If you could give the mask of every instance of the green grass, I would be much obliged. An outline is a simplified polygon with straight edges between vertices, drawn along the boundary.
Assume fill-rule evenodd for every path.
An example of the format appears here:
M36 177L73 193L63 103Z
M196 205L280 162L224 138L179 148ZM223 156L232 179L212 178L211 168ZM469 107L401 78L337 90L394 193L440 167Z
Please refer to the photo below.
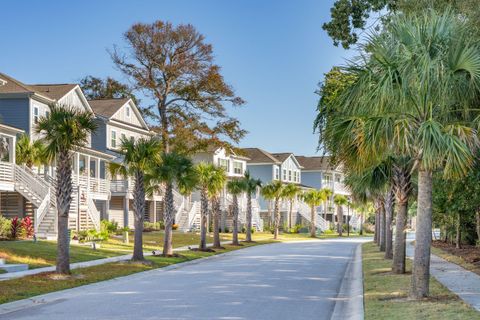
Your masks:
M148 257L147 260L151 261L152 265L147 265L136 263L126 262L112 263L80 269L72 270L72 276L65 279L59 279L55 278L53 273L43 273L36 275L3 281L0 281L0 304L27 298L42 294L80 286L119 277L163 267L173 264L206 257L256 245L270 243L270 241L264 241L255 243L244 243L243 246L234 246L226 245L224 250L217 250L213 253L188 251L182 252L181 256L169 258L157 257Z
M480 313L476 311L459 299L456 295L451 292L432 277L430 283L430 297L426 299L418 301L413 301L408 299L408 292L410 285L411 273L411 261L407 259L407 274L399 275L391 273L391 260L382 259L384 254L379 252L377 246L370 242L363 245L363 254L364 292L365 314L365 320L380 320L387 319L392 320L415 319L449 320L454 319L480 319Z

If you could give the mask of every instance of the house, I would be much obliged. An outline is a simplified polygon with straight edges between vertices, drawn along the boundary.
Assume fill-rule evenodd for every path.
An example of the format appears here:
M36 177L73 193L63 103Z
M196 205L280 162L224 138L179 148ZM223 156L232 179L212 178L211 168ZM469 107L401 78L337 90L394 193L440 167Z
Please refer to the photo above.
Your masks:
M335 195L343 195L351 199L351 192L344 183L344 173L342 169L342 165L336 165L331 163L331 158L328 156L314 156L310 157L304 156L295 156L303 168L301 171L302 181L316 189L327 188L331 190L333 194L328 201L326 205L319 207L319 213L327 220L332 222L335 221L335 205L333 200ZM344 209L345 214L350 213L356 222L356 214L349 206Z
M147 138L152 135L138 108L131 98L121 98L117 99L110 99L88 100L97 120L98 128L92 137L92 148L111 155L115 157L114 162L122 162L124 156L120 153L121 141L125 139L137 140L141 138ZM111 198L108 204L108 209L106 213L102 218L117 222L120 227L134 227L133 199L133 190L134 184L132 179L118 175L111 178L110 185ZM161 198L160 194L156 194L147 198L147 203L145 215L145 221L157 222L161 219Z
M40 135L35 132L35 127L40 117L47 115L50 111L49 105L54 103L71 106L83 111L93 111L79 86L75 84L25 84L7 75L0 73L1 84L0 91L0 117L5 125L20 129L32 139L39 139ZM87 145L76 152L73 158L73 177L74 191L69 216L69 229L80 230L100 227L100 216L108 210L107 203L110 198L110 188L106 173L106 163L114 159L111 155L92 149L91 141L89 136ZM37 236L55 236L56 232L55 169L55 165L43 166L36 168L28 168L12 163L15 179L15 187L13 191L1 191L0 196L4 202L9 204L10 212L15 213L20 217L30 214L34 220Z

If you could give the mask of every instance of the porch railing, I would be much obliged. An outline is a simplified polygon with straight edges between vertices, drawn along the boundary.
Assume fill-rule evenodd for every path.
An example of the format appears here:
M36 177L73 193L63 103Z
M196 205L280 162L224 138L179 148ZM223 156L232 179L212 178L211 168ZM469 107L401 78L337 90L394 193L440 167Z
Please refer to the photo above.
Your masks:
M9 182L13 182L14 180L14 165L13 163L5 162L0 162L0 181Z

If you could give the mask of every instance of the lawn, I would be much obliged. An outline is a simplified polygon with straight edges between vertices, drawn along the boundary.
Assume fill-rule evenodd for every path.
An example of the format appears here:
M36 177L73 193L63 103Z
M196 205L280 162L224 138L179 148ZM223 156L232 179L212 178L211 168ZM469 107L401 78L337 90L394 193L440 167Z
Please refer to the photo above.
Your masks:
M431 297L420 301L407 300L410 283L411 273L411 261L407 259L407 274L402 275L398 275L391 273L391 260L382 259L384 254L379 252L377 246L371 242L363 245L364 298L366 320L374 320L387 319L391 320L416 319L430 319L441 320L446 319L480 319L480 314L461 300L432 277L430 283Z
M38 295L70 288L106 280L131 274L163 267L173 264L205 257L260 244L265 244L271 241L262 241L262 242L243 244L243 246L234 246L226 245L224 250L217 250L213 253L188 251L182 252L180 257L169 258L157 257L148 257L147 259L152 262L152 265L148 265L126 262L112 263L91 267L73 270L72 277L65 279L53 279L53 273L46 273L9 280L4 281L0 281L0 304L13 301L27 298Z
M480 275L480 248L473 246L469 246L465 245L460 249L456 249L454 245L446 244L440 241L434 241L432 244L432 253L448 261L456 264L479 275Z

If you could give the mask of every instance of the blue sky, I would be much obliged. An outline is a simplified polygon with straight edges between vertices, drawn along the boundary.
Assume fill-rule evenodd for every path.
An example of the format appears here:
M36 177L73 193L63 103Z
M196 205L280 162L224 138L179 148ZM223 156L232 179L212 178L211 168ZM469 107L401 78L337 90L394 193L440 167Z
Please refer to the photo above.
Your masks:
M272 152L293 152L297 154L314 155L318 138L311 132L318 97L314 92L323 75L334 65L342 64L352 53L333 46L332 42L321 28L322 23L329 19L329 10L334 0L228 0L124 1L120 0L46 1L10 1L2 2L2 17L0 21L0 71L10 75L26 83L55 83L76 82L85 75L112 76L121 79L121 74L116 71L106 50L115 44L122 45L122 34L135 22L151 22L159 19L177 23L191 23L213 44L216 62L221 66L224 77L247 102L244 107L232 111L249 133L240 145L244 147L259 147Z

